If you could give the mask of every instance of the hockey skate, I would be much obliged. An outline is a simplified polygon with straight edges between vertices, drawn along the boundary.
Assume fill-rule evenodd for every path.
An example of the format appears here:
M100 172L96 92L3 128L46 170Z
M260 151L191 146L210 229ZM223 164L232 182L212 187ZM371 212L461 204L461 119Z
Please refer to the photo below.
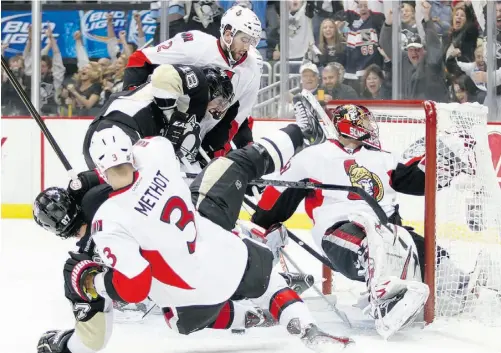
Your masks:
M319 144L327 139L320 123L320 119L315 109L302 94L298 94L293 97L293 106L296 119L296 124L300 127L307 145L309 146Z
M321 330L314 324L310 324L305 327L301 327L300 319L292 319L287 326L287 330L291 335L299 336L302 342L310 349L318 353L340 351L352 344L354 344L354 341L346 337L337 337L329 334Z
M300 295L308 289L313 286L314 282L314 277L311 275L299 273L288 272L284 272L279 274L286 280L288 286L298 293Z

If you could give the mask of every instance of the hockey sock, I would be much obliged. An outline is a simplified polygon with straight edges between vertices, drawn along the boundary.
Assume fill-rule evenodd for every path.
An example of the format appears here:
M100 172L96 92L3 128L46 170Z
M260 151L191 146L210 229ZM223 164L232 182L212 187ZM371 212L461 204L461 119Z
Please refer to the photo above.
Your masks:
M267 152L262 154L267 156L272 163L269 163L265 175L279 170L285 166L292 156L298 152L303 146L303 137L300 129L297 125L291 124L284 128L273 132L255 141L255 145L262 147ZM256 149L260 150L262 149L258 148Z

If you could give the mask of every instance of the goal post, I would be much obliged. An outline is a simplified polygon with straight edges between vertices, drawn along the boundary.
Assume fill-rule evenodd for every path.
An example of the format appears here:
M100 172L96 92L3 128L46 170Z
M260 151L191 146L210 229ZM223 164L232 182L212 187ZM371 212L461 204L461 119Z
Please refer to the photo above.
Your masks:
M415 100L387 101L330 101L326 107L327 112L341 104L362 104L372 111L378 124L382 149L404 158L426 154L425 173L425 197L398 194L397 200L405 225L412 226L417 233L424 236L425 246L425 280L431 291L425 310L425 321L431 323L435 318L463 316L501 325L501 189L497 180L488 143L487 107L477 104L449 104ZM326 266L322 271L324 293L330 293L337 279ZM466 294L461 291L467 283L468 289ZM452 303L449 298L452 292L455 297Z

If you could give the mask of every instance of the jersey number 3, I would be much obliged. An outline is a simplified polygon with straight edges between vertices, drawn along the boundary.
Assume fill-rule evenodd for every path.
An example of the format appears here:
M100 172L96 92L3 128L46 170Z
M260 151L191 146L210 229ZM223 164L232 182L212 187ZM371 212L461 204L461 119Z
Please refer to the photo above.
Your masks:
M182 198L176 196L172 196L166 203L162 211L161 215L160 220L168 224L175 222L174 224L179 230L184 231L188 224L193 223L195 230L195 235L193 240L187 241L187 245L189 254L193 254L195 252L197 233L193 212L189 210L186 204ZM172 218L172 213L176 210L180 210L180 217L176 220Z

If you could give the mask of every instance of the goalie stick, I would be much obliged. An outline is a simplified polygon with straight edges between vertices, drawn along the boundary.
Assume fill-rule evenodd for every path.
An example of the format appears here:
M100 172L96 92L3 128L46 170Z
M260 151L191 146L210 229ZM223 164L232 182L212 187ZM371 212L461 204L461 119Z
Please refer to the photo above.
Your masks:
M55 140L42 118L33 105L33 104L20 84L15 78L7 63L6 59L2 55L2 68L6 73L10 82L13 86L16 92L19 96L30 113L39 126L43 134L50 144L59 159L68 173L73 182L79 182L77 175L66 157Z

